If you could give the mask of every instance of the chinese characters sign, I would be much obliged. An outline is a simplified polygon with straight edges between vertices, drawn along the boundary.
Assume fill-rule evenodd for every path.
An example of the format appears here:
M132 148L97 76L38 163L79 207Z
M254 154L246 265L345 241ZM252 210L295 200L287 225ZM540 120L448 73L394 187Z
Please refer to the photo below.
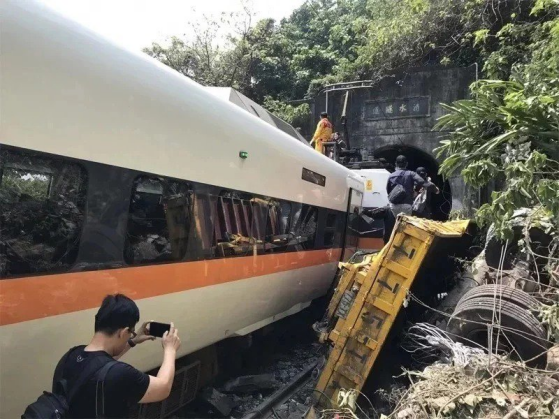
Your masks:
M411 97L413 98L389 99L370 101L365 103L365 119L372 120L379 120L395 118L420 117L430 116L429 101L430 97Z

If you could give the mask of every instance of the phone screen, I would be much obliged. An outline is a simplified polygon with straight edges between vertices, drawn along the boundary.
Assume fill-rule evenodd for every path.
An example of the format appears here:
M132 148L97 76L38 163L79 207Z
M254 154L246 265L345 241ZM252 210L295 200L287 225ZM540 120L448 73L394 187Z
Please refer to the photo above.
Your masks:
M161 338L166 331L170 331L170 324L155 322L150 322L149 327L149 331L150 335Z

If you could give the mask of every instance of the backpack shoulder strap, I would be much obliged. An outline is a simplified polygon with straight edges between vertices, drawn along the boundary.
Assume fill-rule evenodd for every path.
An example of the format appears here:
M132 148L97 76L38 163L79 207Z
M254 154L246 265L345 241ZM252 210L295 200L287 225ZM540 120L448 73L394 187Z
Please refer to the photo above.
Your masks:
M99 370L97 374L96 393L96 419L105 419L105 408L104 385L105 379L109 371L117 362L113 360L107 363Z
M79 375L76 380L72 385L68 393L67 398L68 404L70 405L72 401L83 386L90 379L102 368L111 361L106 362L101 364L97 363L100 359L107 359L107 357L102 355L98 355L93 357L87 361L87 364L83 370Z
M55 383L62 380L63 378L63 371L70 354L80 347L85 347L83 346L75 346L68 350L59 362L56 367L55 370L53 377L53 383Z
M52 392L55 394L62 394L66 396L68 391L67 386L67 382L64 378L64 369L71 354L77 349L81 347L86 347L82 345L83 346L76 346L67 351L65 355L61 359L57 365L54 372L52 386Z

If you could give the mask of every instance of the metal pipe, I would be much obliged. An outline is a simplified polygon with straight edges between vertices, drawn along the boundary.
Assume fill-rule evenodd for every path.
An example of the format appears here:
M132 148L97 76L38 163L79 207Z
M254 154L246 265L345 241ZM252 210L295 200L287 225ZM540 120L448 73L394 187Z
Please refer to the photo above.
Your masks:
M334 91L354 89L371 88L376 82L369 80L363 81L357 81L340 83L327 85L325 86L317 92L316 96L318 96L324 92L329 92ZM360 84L357 86L348 86L353 84Z
M374 87L372 86L356 86L354 87L343 87L332 89L327 90L325 91L326 93L330 92L339 91L345 91L359 89L369 89Z
M347 106L349 94L349 90L347 90L346 93L342 114L342 124L344 128L344 134L346 142L346 145L349 150L350 147L350 142L348 129L347 124Z
M361 81L357 81L345 82L336 83L328 85L325 85L323 89L325 89L334 86L342 86L354 84L375 83L374 82L373 80L365 80Z
M349 91L347 91L346 94L345 98L344 103L342 114L342 117L346 117L348 97L349 95Z

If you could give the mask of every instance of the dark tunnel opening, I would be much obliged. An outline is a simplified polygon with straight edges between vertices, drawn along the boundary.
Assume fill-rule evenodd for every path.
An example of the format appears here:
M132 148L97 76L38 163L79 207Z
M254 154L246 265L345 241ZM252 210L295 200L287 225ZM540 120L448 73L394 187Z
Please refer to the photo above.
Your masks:
M452 192L448 180L444 180L439 174L439 165L435 158L426 152L413 146L399 145L388 145L375 150L374 155L376 159L386 159L390 166L389 171L394 171L394 164L397 156L402 155L406 156L408 163L408 169L414 171L419 167L425 167L429 176L439 189L440 193L431 197L431 205L434 220L447 220L451 210L452 204Z

